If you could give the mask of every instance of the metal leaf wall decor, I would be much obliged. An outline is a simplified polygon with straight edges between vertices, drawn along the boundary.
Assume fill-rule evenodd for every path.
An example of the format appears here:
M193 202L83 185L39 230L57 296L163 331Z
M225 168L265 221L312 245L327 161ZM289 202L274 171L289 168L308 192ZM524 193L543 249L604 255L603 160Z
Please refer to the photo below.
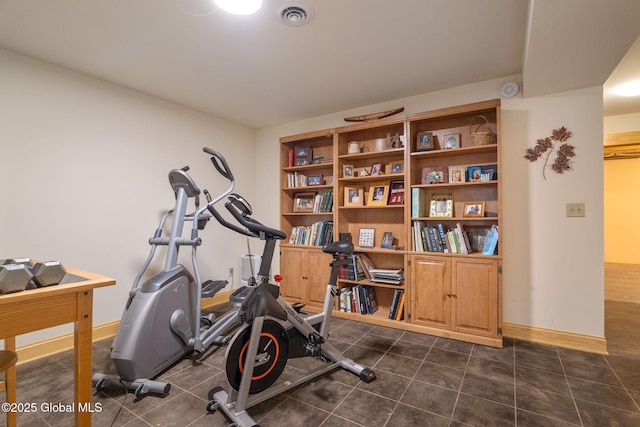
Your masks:
M542 171L544 179L546 180L546 168L549 167L557 173L562 174L566 171L571 170L571 158L575 156L574 146L566 142L573 134L564 127L552 131L552 135L543 139L538 139L536 145L532 148L528 148L524 157L531 162L536 162L541 156L544 160L543 171ZM555 152L555 158L550 165L550 158Z

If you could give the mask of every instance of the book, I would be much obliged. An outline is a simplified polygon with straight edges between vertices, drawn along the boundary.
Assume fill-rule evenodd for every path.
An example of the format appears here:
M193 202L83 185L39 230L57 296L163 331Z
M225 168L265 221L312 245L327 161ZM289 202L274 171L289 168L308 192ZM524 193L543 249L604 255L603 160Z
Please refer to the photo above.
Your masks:
M400 321L403 317L404 308L405 300L405 294L406 293L402 292L395 316L395 320Z
M366 254L362 253L358 253L353 255L357 257L357 258L363 272L368 280L372 280L371 270L376 268L371 260Z
M426 190L422 188L413 187L411 194L411 216L415 218L422 217L426 217Z
M378 311L378 305L375 290L375 288L370 286L364 286L365 291L367 296L368 306L368 314L372 314Z
M397 312L398 305L400 301L401 295L405 292L401 289L396 289L394 292L392 301L389 312L388 318L394 320Z

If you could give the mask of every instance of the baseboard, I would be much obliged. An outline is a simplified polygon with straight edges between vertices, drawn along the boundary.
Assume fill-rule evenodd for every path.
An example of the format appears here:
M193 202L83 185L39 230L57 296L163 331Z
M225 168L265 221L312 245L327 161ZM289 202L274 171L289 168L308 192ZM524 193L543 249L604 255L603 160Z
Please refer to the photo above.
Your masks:
M19 347L15 350L18 354L20 364L45 357L68 350L72 350L74 345L74 334L71 333ZM99 341L116 335L120 321L115 321L93 327L92 334L93 341ZM215 295L214 297L202 300L202 309L209 308L228 301L232 291L227 291Z
M503 326L503 336L516 339L550 345L599 354L608 354L606 338L579 334L528 326L504 323Z

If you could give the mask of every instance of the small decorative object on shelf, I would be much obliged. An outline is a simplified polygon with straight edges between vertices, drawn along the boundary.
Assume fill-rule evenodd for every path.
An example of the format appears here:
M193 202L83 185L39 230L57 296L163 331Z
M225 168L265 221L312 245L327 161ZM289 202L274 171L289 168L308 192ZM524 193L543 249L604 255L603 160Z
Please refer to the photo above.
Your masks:
M397 133L393 136L389 133L387 133L387 147L388 149L399 148L403 147L401 136Z
M311 151L309 147L296 147L295 150L295 166L302 166L307 165L311 163Z
M424 167L421 172L421 184L429 184L448 183L448 169L445 167ZM464 174L464 167L463 170L463 176Z
M469 166L467 169L467 181L470 182L480 182L482 177L482 170L481 166Z
M343 177L347 178L350 177L354 177L354 166L352 165L343 165Z
M363 206L363 186L345 186L344 191L344 206Z
M390 163L390 169L391 173L403 173L404 165L403 161L395 161Z
M488 120L485 116L481 115L476 115L471 121L470 128L470 132L472 140L472 145L476 146L480 145L484 145L495 144L497 141L497 133L490 129ZM484 120L484 123L474 124L477 118ZM480 127L484 125L486 127L486 131L479 131Z
M382 164L380 163L376 163L372 165L371 171L371 175L374 176L380 175L382 171Z
M393 233L391 232L384 232L383 235L381 242L381 248L387 249L391 249L393 244Z
M546 153L544 157L543 174L545 181L546 177L545 171L547 166L556 172L561 174L571 169L571 158L575 156L574 146L567 143L566 142L573 134L564 127L552 131L552 135L543 139L539 139L533 148L528 148L524 157L531 162L535 162ZM556 157L552 164L548 166L549 159L555 151Z
M314 211L314 202L316 193L312 192L308 192L304 193L296 193L294 199L293 212L300 213L309 213Z
M309 175L307 178L307 186L323 185L323 176L321 175Z

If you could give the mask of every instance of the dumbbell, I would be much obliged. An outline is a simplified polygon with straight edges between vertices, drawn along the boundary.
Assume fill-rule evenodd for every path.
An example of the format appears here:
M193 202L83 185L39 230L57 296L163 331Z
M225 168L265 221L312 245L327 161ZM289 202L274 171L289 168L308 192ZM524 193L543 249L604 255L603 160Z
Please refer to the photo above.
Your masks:
M39 262L34 265L29 258L20 258L5 261L4 265L0 269L0 294L4 293L15 292L36 287L44 287L59 284L65 276L66 272L65 268L60 262L56 261Z

